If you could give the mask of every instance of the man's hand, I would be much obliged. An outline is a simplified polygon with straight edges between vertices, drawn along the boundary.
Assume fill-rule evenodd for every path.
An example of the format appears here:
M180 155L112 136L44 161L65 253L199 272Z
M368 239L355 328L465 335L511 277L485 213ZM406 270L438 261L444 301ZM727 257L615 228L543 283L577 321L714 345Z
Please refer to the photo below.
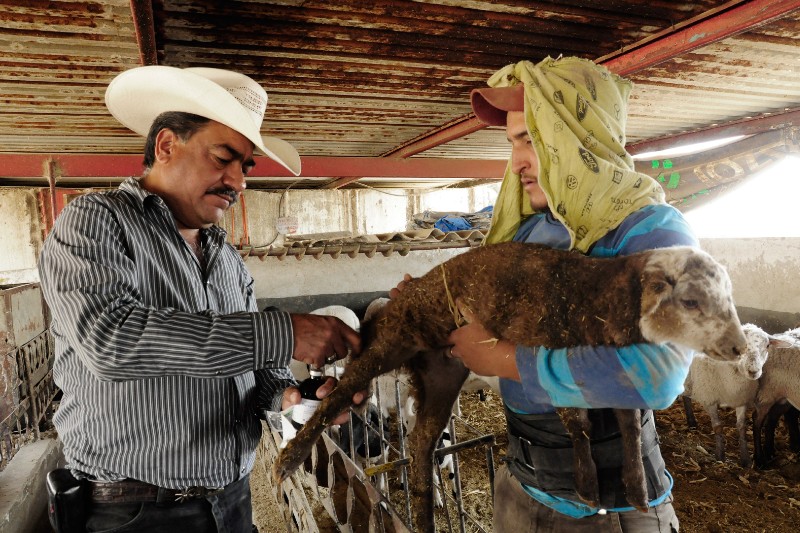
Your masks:
M299 404L301 400L301 395L298 387L289 387L284 390L281 410L284 410L293 405ZM326 381L317 391L317 398L321 400L332 392L336 385L337 380L332 377L328 377ZM367 391L360 391L353 395L353 405L356 406L361 404L367 397ZM339 426L349 421L349 412L345 409L332 423Z
M359 354L361 347L361 340L359 334L336 317L308 314L290 314L291 318L295 342L293 358L301 362L320 368L327 362L343 358L350 354Z
M486 376L496 376L521 381L516 363L516 345L507 341L498 339L488 331L474 317L468 309L459 307L461 312L468 324L452 331L448 338L448 342L452 345L448 351L451 357L459 358L467 368L479 375Z

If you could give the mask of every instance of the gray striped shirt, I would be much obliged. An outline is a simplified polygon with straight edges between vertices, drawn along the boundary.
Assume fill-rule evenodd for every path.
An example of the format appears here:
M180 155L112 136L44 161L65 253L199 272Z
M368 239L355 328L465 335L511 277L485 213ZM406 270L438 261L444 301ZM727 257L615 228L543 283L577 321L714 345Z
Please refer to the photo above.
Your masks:
M261 429L256 413L260 408L277 410L283 390L295 382L287 368L294 346L290 317L286 312L257 312L253 281L236 249L224 242L225 232L217 227L201 230L206 266L202 267L179 233L172 214L161 198L142 189L136 178L129 178L115 191L88 194L72 201L61 213L43 247L39 263L42 288L52 314L51 330L55 340L54 380L64 393L54 419L69 467L104 480L131 478L170 488L225 486L251 472Z

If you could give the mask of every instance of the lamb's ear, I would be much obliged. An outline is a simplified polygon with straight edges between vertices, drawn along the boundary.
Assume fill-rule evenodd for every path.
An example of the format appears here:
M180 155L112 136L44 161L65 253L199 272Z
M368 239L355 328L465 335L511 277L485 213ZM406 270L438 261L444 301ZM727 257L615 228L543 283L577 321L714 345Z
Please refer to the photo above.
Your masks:
M785 340L769 335L769 347L776 348L796 348L799 344L794 343L790 341Z
M642 300L641 313L643 316L653 312L661 303L672 295L675 283L674 279L668 276L662 265L648 265L643 272L641 280L642 284Z

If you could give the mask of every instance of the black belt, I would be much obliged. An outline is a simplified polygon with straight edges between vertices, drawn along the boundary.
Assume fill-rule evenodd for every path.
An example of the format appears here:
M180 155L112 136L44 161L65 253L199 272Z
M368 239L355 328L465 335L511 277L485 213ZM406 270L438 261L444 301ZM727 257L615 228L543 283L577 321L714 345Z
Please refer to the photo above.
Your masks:
M183 489L169 489L134 480L126 480L115 482L106 482L90 480L87 485L90 503L183 503L191 500L200 499L219 494L239 481L222 488L190 487Z

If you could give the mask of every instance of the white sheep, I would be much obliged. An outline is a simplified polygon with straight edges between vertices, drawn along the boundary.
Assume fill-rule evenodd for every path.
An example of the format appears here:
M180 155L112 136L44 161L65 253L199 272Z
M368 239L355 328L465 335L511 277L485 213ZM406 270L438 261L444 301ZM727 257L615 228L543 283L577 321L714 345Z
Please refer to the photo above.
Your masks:
M743 328L747 343L746 353L737 361L719 361L700 354L695 356L685 383L683 399L688 423L690 427L698 427L693 413L690 398L701 404L711 420L716 442L716 458L720 461L724 460L725 446L721 420L718 411L719 407L735 408L736 412L736 423L739 439L739 464L744 467L749 467L751 463L747 445L746 429L747 424L746 415L748 409L754 406L759 385L758 379L762 376L762 368L768 357L768 348L774 341L772 337L753 324L744 324Z
M449 420L452 406L469 372L458 359L446 357L443 350L450 332L461 323L458 308L465 308L495 336L525 346L566 347L585 345L628 345L643 342L659 343L670 342L723 359L732 359L745 352L746 343L731 296L731 284L725 269L704 252L688 247L658 249L616 258L599 258L528 244L511 242L480 247L457 256L410 282L376 319L363 323L364 353L353 359L334 392L324 399L314 415L277 458L272 471L276 481L281 482L301 465L324 429L374 377L405 365L411 373L412 392L419 407L418 423L412 436L411 490L415 527L418 531L433 532L432 467L436 441ZM639 410L616 410L624 447L623 479L628 500L641 509L647 506L641 453ZM596 498L597 478L589 440L591 428L579 422L589 417L576 415L581 409L556 409L573 439L576 462L576 492L584 499Z
M759 381L759 389L756 396L753 431L754 445L754 454L756 466L763 468L771 458L774 451L772 435L767 435L767 445L762 448L762 434L770 411L775 405L787 402L796 409L800 409L800 337L793 330L784 334L774 335L775 343L769 350L769 356L763 368L763 374Z
M764 423L764 443L763 454L768 462L774 454L774 440L776 428L782 417L788 433L789 441L789 448L792 452L796 453L800 452L800 410L785 402L780 402L775 404L771 407ZM796 328L783 333L800 341L800 328Z

